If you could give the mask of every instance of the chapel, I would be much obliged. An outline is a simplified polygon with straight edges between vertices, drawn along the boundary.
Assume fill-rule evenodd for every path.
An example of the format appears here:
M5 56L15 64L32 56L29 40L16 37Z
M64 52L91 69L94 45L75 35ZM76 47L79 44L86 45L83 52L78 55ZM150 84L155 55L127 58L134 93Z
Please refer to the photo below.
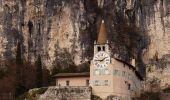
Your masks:
M135 59L132 59L131 63L122 60L115 56L116 57L111 57L111 54L109 42L107 39L106 29L105 24L103 19L100 26L100 31L99 31L97 40L91 45L94 45L94 54L93 58L90 62L89 67L90 65L90 72L78 73L59 73L55 75L56 79L56 85L61 86L84 86L91 87L92 89L92 94L98 96L103 99L110 97L116 98L118 100L130 100L133 98L131 97L136 97L140 95L140 90L141 92L142 87L141 83L143 79L140 74L137 70L135 63Z

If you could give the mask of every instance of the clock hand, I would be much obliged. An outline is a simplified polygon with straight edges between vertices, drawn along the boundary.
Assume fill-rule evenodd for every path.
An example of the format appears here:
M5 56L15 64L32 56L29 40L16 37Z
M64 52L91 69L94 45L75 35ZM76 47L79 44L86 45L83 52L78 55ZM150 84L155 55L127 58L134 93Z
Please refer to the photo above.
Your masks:
M94 60L97 61L102 61L100 60Z
M101 61L100 59L100 62L107 58L106 56L105 59L104 57Z
M101 63L104 59L108 58L106 57L100 60L94 60L96 61L100 61Z

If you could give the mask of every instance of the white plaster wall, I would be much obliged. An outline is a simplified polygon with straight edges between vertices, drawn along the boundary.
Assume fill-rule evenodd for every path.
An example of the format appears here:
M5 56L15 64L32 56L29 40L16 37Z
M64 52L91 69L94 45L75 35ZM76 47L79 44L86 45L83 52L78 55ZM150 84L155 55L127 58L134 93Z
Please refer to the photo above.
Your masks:
M108 67L109 71L110 69L110 74L108 75L95 75L94 72L95 66L94 66L92 61L91 60L90 75L90 79L92 88L92 92L96 95L101 96L99 97L105 98L109 95L113 95L120 96L123 98L127 98L123 100L130 100L131 98L131 96L137 96L140 92L141 88L141 84L139 79L136 76L133 70L131 69L126 65L124 67L124 64L118 61L113 58L112 59L111 63ZM94 83L95 80L109 80L110 82L108 86L95 86ZM127 74L124 76L122 76L122 72L120 75L113 75L113 70L125 71ZM131 84L131 90L128 90L128 88L127 83ZM132 78L129 78L129 74L134 77L133 81ZM133 86L133 90L132 92L132 88Z
M66 86L66 82L68 79L69 83L69 86L86 86L86 80L89 80L89 77L72 77L68 78L58 78L56 81L56 83L57 87L60 83L60 86Z

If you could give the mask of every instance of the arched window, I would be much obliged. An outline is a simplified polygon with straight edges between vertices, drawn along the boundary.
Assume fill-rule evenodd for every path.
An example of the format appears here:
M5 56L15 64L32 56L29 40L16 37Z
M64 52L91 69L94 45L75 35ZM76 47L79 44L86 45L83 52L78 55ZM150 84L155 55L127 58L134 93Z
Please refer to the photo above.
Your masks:
M99 45L98 47L98 51L101 51L101 47Z
M105 46L103 46L103 51L105 51Z
M128 86L128 90L132 89L131 88L131 84L129 82Z
M66 86L69 86L70 81L68 80L66 80Z

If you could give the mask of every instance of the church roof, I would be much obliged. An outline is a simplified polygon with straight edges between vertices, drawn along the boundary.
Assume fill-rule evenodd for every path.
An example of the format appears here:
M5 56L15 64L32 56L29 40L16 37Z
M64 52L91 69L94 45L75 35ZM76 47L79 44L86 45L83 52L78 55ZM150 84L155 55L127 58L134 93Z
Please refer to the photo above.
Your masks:
M84 72L80 73L59 73L53 76L56 77L60 78L63 77L61 78L68 77L90 77L90 73L88 72Z
M98 36L97 44L105 44L107 42L106 35L106 30L104 22L104 21L103 19L100 27L100 30Z
M143 80L143 78L139 72L138 72L134 66L122 60L115 58L115 60L116 60L127 65L128 67L134 70L137 77L141 80Z

